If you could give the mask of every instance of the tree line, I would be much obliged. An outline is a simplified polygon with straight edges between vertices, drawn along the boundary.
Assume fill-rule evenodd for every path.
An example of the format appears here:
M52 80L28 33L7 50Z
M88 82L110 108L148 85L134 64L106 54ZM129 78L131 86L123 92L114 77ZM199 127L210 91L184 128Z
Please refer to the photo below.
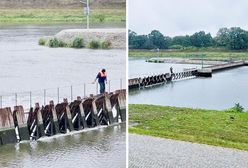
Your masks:
M239 27L233 27L229 28L220 28L217 33L216 37L212 37L210 33L205 33L205 31L201 31L197 32L192 35L178 36L172 37L166 36L157 30L153 30L150 34L146 35L139 35L133 31L129 30L129 48L132 49L181 49L193 47L199 48L214 47L218 48L219 47L228 49L233 50L244 50L248 49L248 31L244 30Z

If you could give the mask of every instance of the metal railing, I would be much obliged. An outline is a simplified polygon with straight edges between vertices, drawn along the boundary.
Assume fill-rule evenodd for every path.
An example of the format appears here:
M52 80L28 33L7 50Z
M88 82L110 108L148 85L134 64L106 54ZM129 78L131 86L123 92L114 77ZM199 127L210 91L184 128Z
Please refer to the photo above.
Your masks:
M92 94L99 94L99 86L98 82L93 83L87 83L75 84L67 86L61 86L54 88L48 88L44 89L36 90L21 92L10 93L4 94L0 94L0 108L8 107L12 107L18 105L23 105L24 109L26 110L33 106L37 101L40 105L44 105L49 104L49 101L52 100L56 103L59 103L63 101L63 98L67 98L70 102L74 100L79 96L83 98L88 97ZM108 92L112 92L119 89L125 89L126 87L126 81L121 78L122 79L114 79L108 80L106 86L105 91Z

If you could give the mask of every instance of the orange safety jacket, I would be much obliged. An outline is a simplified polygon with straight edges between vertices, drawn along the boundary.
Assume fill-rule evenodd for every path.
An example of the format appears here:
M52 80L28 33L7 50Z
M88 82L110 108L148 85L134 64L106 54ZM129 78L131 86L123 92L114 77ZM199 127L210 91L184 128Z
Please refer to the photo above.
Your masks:
M99 72L101 77L107 77L107 73L106 72L104 73L101 71Z

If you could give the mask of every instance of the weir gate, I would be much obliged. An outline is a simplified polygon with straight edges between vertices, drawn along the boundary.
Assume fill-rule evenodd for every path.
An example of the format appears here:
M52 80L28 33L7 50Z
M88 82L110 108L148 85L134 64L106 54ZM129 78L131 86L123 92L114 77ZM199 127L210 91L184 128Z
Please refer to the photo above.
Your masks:
M228 63L210 66L200 69L194 69L188 70L181 72L171 73L167 73L149 76L145 77L141 77L133 78L128 80L128 85L129 89L140 88L149 87L155 85L162 84L171 81L183 79L191 77L212 77L212 73L218 72L220 71L243 66L248 66L248 62L244 61L233 61L235 62L230 62Z
M0 108L0 146L6 144L19 142L23 140L36 140L43 136L52 136L56 134L64 134L71 131L78 130L95 127L102 125L111 125L117 123L126 121L126 89L118 90L113 92L96 95L95 96L91 95L89 97L83 98L78 96L76 100L69 102L65 97L62 103L53 104L55 102L51 100L47 105L40 106L39 103L35 103L35 106L30 108L28 113L25 113L22 105L16 105L13 110L9 107Z

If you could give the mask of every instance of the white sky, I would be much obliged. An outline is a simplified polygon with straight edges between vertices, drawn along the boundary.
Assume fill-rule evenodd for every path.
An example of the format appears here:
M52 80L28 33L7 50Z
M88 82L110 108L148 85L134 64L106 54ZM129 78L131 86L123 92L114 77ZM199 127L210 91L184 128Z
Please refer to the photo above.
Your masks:
M188 34L190 35L203 29L206 33L210 32L214 37L220 27L240 27L248 31L248 0L129 0L128 16L129 28L139 34L147 34L151 32L151 30L158 30L167 36L185 35Z

